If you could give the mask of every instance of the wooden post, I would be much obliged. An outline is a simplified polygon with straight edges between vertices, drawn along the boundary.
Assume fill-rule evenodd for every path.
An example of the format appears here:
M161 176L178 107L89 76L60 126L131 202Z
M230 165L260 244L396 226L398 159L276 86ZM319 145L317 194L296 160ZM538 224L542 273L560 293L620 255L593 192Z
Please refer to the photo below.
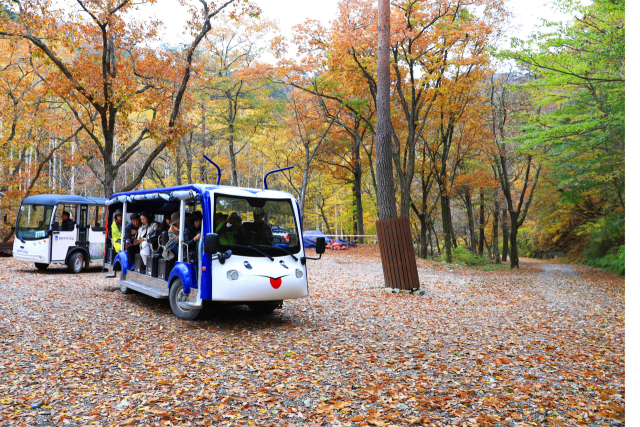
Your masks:
M385 283L386 287L408 290L419 289L420 286L410 228L410 222L408 217L401 217L399 218L391 218L377 221L376 224L380 247Z

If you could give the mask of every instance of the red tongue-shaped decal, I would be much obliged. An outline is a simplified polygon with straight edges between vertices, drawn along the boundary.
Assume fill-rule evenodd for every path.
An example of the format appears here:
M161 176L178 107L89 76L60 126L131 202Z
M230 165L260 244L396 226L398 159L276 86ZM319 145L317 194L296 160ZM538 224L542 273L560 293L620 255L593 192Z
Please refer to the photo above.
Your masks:
M270 278L270 282L271 286L275 289L278 289L281 285L282 281L281 278L276 279Z

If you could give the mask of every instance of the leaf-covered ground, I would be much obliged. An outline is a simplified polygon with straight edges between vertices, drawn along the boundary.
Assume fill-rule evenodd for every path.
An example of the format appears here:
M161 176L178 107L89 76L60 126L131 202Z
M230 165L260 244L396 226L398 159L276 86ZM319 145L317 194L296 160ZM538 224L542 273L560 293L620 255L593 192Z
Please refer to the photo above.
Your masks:
M309 266L310 298L285 302L284 308L269 316L257 316L245 307L212 308L202 321L182 322L172 315L168 302L137 294L121 295L114 279L101 279L98 268L74 277L61 267L39 272L32 265L0 257L0 426L37 425L376 425L624 425L625 392L624 385L624 279L583 267L577 269L563 264L525 263L519 272L485 272L418 262L425 295L391 294L381 291L382 272L375 248L331 252Z

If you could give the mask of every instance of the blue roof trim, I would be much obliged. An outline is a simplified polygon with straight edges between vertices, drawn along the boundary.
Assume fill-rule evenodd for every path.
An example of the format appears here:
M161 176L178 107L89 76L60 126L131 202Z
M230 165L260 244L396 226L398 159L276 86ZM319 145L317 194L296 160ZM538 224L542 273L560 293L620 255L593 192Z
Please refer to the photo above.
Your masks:
M146 189L127 192L114 193L110 198L111 199L119 196L126 195L128 196L146 194L158 192L162 192L162 193L174 191L194 190L201 194L206 191L215 190L222 190L229 189L246 191L252 194L257 195L263 192L273 193L276 192L288 195L293 197L293 195L287 192L276 190L270 190L229 186L205 184L189 184L191 185L186 185L171 187Z
M22 204L34 204L54 206L60 204L77 204L100 205L104 205L107 200L108 199L96 197L88 197L76 195L41 194L43 195L35 195L25 198L22 202Z

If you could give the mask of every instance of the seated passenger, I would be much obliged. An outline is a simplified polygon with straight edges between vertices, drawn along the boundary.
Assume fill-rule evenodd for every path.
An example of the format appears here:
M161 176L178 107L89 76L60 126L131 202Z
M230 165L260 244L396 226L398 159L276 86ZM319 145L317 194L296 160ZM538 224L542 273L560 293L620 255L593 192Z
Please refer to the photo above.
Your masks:
M185 228L189 232L191 236L194 236L200 232L200 227L203 217L201 211L195 211L188 220L185 224Z
M201 235L200 231L201 227L202 219L202 214L199 212L193 212L195 213L191 216L189 225L185 227L184 234L184 240L187 244L189 258L197 261L198 247L198 242L200 241Z
M139 213L142 225L138 230L136 239L133 242L140 245L140 252L144 264L146 265L146 259L152 252L154 244L157 246L157 237L156 233L159 228L159 224L154 220L154 216L146 212Z
M160 228L160 234L161 234L165 231L167 231L168 232L171 226L171 214L164 214L164 218Z
M70 213L66 211L63 211L61 217L62 217L62 221L60 230L63 231L73 231L74 229L75 224L70 218Z
M273 238L273 234L270 226L264 222L265 213L264 208L255 208L253 212L253 223L245 223L248 239L251 245L270 245Z
M121 246L121 240L122 236L121 232L122 228L122 211L119 209L114 212L113 219L111 226L111 241L116 253L120 252Z
M135 238L138 230L141 225L140 218L137 213L132 213L130 217L131 222L125 226L124 237L125 245L125 249L128 255L128 260L132 263L134 262L136 254L140 253L140 246L134 243Z
M131 213L130 218L131 222L125 227L124 235L125 245L127 246L135 244L133 241L137 233L137 232L141 225L140 216L136 213Z
M237 212L234 212L227 217L227 221L231 226L221 230L220 243L227 246L235 244L239 245L243 245L245 242L245 234L242 225L242 218Z
M179 212L176 212L171 215L170 222L170 227L168 233L168 240L166 244L163 248L162 257L169 260L177 259L177 255L176 255L178 251L177 246L179 242L179 228L180 216Z
M215 225L214 228L214 232L219 234L221 229L226 226L226 222L225 221L227 217L228 216L223 213L219 212L214 215L214 221Z

